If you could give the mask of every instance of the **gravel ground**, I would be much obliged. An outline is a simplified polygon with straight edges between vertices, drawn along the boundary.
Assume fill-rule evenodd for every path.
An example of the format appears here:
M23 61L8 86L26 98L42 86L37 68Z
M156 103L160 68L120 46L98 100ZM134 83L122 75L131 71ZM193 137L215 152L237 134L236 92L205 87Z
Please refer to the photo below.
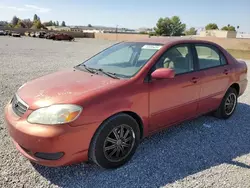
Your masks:
M192 121L187 122L180 125L161 132L155 135L145 139L139 147L134 157L127 165L115 170L104 170L92 165L86 164L79 164L66 167L54 168L44 167L37 165L33 165L26 159L17 152L8 136L3 117L3 109L5 105L19 87L28 80L65 68L71 67L81 62L101 49L112 44L112 42L89 39L82 39L75 42L60 42L44 40L40 39L0 37L0 133L0 187L119 187L221 187L236 187L245 188L250 187L250 126L249 122L250 116L250 85L247 89L246 93L239 100L239 105L233 117L226 121L216 119L212 117L204 116Z

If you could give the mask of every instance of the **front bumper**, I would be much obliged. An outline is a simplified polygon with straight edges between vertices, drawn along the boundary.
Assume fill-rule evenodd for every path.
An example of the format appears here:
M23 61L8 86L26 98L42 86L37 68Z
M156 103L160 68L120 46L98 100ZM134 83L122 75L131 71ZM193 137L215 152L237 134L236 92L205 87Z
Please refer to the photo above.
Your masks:
M31 124L26 121L27 117L32 111L29 111L22 117L17 116L13 111L10 104L8 104L5 109L5 118L10 136L11 136L16 147L22 154L30 160L36 163L47 166L62 166L80 162L88 160L88 149L92 138L94 134L100 123L96 123L74 127L67 124L63 125L57 125L53 126L49 125ZM53 158L53 159L45 157L50 156L57 156L58 152L59 153L63 154L58 157ZM40 156L47 156L42 158Z

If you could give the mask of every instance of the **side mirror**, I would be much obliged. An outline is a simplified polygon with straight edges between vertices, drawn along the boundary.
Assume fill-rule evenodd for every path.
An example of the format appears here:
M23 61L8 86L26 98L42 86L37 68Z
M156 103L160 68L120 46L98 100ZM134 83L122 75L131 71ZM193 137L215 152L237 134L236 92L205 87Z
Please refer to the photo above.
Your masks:
M160 69L156 69L151 75L152 78L155 79L170 79L175 77L175 71L173 69L167 68L158 68Z

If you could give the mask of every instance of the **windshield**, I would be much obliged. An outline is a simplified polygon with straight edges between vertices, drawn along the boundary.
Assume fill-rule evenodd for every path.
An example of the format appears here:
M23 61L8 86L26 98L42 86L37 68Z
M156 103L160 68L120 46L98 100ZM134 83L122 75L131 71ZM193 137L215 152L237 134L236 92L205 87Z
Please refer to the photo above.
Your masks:
M112 73L116 75L117 76L122 77L129 78L135 75L147 62L163 45L161 44L144 43L136 42L124 42L112 46L101 52L88 60L80 66L84 65L89 68L96 69L100 69L106 72Z

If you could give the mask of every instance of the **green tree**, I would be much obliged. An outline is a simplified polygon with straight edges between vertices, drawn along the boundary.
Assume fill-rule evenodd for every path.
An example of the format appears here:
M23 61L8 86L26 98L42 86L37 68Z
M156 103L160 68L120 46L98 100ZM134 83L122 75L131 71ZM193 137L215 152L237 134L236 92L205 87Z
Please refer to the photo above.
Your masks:
M46 26L53 26L53 21L51 20L48 22L44 22L43 25Z
M150 34L145 31L140 31L139 34L142 34L147 35Z
M228 29L228 31L236 31L235 27L233 26L229 26Z
M29 19L23 19L22 22L25 26L25 28L31 28L33 24L33 22Z
M228 26L225 26L220 29L222 30L228 31Z
M6 21L0 21L0 26L7 26L8 24L8 22Z
M196 35L197 34L197 30L193 27L189 28L191 29L185 31L185 35Z
M156 36L156 33L154 32L149 32L149 37L154 36Z
M32 29L40 29L44 26L42 25L40 20L35 20L33 23Z
M40 22L40 19L37 15L36 13L33 18L33 22L39 20Z
M179 17L178 16L174 16L170 18L166 17L167 18L160 18L157 23L155 28L154 29L157 35L172 36L178 36L182 35L186 28L186 25L181 22Z
M88 27L92 27L92 25L90 24L88 24Z
M7 26L7 27L12 28L14 27L10 22Z
M26 27L24 23L23 24L22 20L19 19L18 22L14 27L15 28L25 28Z
M19 19L15 16L12 18L11 24L14 26L16 26L18 22Z
M205 29L208 30L217 30L218 28L217 24L213 23L208 23L210 24L206 25Z
M59 26L59 21L56 21L56 26Z
M228 26L225 26L221 28L221 30L230 31L236 31L235 27L230 25L229 23Z
M62 27L66 27L66 25L65 21L62 21L61 25Z

